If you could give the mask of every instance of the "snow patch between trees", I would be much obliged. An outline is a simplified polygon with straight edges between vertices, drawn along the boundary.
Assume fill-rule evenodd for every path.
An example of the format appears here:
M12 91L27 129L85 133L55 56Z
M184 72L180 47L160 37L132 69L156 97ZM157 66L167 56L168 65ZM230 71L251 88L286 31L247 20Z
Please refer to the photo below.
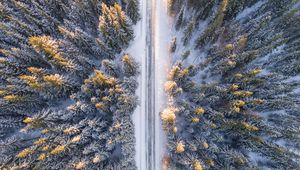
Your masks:
M245 9L237 15L236 20L240 20L244 18L250 16L248 15L259 9L262 5L266 3L268 1L262 0L264 1L260 1L255 4L251 7L249 7Z

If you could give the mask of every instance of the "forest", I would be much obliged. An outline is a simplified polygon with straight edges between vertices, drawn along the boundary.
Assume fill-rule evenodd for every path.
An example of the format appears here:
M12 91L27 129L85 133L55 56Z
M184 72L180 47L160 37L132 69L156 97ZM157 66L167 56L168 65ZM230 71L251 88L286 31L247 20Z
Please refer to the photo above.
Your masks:
M168 0L168 14L174 18L173 28L176 33L171 42L170 51L174 63L168 74L168 79L165 84L165 90L170 101L161 114L164 128L167 134L167 141L172 169L192 169L196 170L209 169L283 169L300 169L300 137L299 87L300 59L300 17L299 12L300 4L298 0L218 0L214 1L206 0Z
M139 66L132 56L121 51L128 47L130 42L134 37L132 26L139 20L138 1L130 0L125 2L94 0L88 1L74 0L3 0L0 4L0 132L0 169L136 169L134 158L134 149L133 124L130 117L137 104L137 98L134 93L138 85L136 77L139 73Z
M300 170L300 85L300 0L0 0L0 170L151 170Z

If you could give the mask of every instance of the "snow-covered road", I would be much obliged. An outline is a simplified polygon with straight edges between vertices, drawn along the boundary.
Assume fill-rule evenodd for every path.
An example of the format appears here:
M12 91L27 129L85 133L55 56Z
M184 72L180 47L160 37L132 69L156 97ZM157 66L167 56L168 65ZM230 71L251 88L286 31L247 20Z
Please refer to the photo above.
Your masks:
M169 68L170 60L168 49L169 43L171 40L171 26L166 7L166 1L158 0L140 0L141 21L138 22L134 29L136 37L129 49L126 51L130 54L140 63L141 69L141 73L138 80L139 84L139 88L137 90L137 94L140 100L140 104L133 115L133 120L135 127L136 149L136 162L138 170L162 170L162 160L165 153L165 137L161 125L159 113L162 110L166 103L167 98L164 93L163 89L163 85L166 80L167 72Z

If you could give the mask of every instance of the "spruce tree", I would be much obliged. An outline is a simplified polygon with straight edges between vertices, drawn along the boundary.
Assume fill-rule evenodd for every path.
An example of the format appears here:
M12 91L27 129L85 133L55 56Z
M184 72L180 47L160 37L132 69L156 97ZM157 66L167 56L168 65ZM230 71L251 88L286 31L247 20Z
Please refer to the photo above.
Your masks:
M137 22L140 18L140 17L139 13L135 12L139 10L138 7L139 9L139 1L137 0L128 0L127 8L126 13L130 18L133 24L136 24Z
M176 23L175 27L177 31L180 29L183 23L184 19L184 8L182 8L179 13L176 19Z
M124 48L128 46L130 40L133 39L133 30L132 30L130 21L122 10L120 6L116 4L110 8L105 5L107 4L102 3L102 14L100 17L99 28L102 36L104 40L104 43L108 44L109 48L114 50L115 52L120 53L122 48Z

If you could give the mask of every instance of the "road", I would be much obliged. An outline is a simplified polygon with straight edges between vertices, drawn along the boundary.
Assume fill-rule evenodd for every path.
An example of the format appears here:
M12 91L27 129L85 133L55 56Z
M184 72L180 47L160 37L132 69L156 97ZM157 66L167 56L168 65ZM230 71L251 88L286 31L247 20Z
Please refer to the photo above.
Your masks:
M136 162L138 170L161 170L162 164L162 159L165 152L165 147L164 143L165 139L161 126L159 113L165 105L166 97L163 90L163 85L166 80L166 77L170 62L169 60L168 45L171 39L170 30L163 28L170 28L164 2L166 1L158 0L140 0L141 21L134 28L136 37L130 48L126 51L130 54L141 64L141 73L138 79L139 85L137 92L141 104L137 108L133 116L133 121L135 126L136 150Z
M147 65L148 69L147 70L148 80L146 80L148 85L148 94L146 95L147 99L147 106L146 111L147 119L146 134L148 143L147 154L147 170L162 170L162 162L163 158L166 154L165 137L163 130L161 126L160 113L166 105L167 97L164 91L164 85L171 63L171 57L169 51L169 45L171 41L172 37L172 26L170 17L167 14L167 9L166 0L151 0L151 5L150 9L148 13L149 17L148 21L149 25L148 28L149 30L147 36L149 36L147 44L148 54L147 56L148 60Z
M155 0L151 0L151 1L148 0L147 3L147 26L147 36L146 40L147 44L147 50L146 75L147 77L146 82L147 86L146 95L146 130L147 143L146 158L146 169L149 170L154 170L155 168L156 162L155 155L156 157L155 150L155 136L156 138L155 129L156 129L155 124L155 101L154 103L155 97L155 62L154 37L155 32L154 27L154 14L155 4Z

